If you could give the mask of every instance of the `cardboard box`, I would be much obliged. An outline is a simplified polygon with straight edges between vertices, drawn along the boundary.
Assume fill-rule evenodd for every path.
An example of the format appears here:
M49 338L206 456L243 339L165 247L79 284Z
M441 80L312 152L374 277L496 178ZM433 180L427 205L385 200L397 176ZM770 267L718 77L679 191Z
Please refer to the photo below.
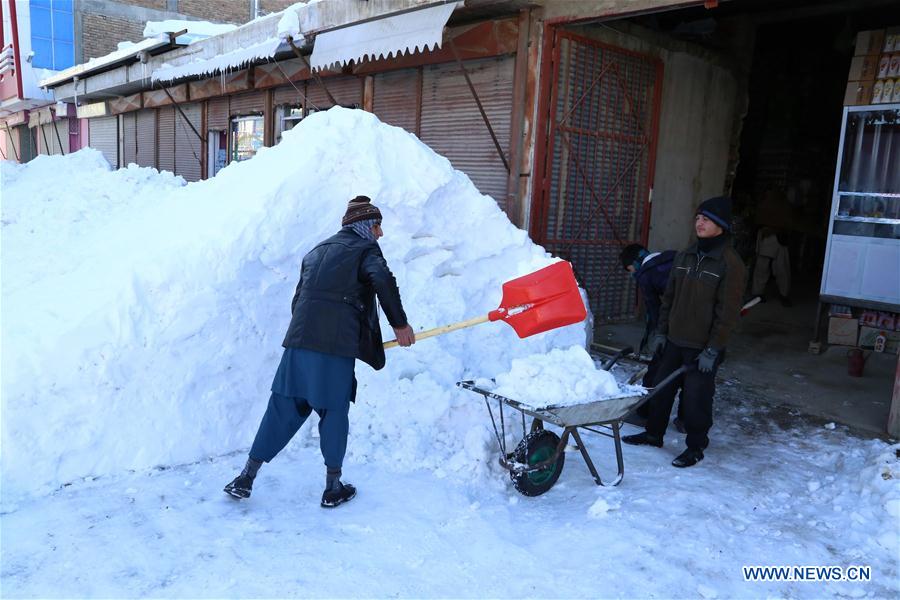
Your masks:
M859 332L859 323L857 319L850 319L839 317L829 317L828 337L827 340L829 344L849 346L856 346Z
M862 326L859 331L858 346L863 347L870 348L874 347L875 339L879 334L884 334L886 338L885 353L893 354L897 354L900 349L900 332L896 331L889 331L873 327Z
M844 101L844 106L866 105L871 103L872 97L873 81L850 81L847 85Z
M874 81L879 67L879 57L873 55L871 56L857 56L852 59L847 81Z
M880 54L883 50L885 38L885 29L878 30L860 31L857 35L854 54L857 56L872 55Z

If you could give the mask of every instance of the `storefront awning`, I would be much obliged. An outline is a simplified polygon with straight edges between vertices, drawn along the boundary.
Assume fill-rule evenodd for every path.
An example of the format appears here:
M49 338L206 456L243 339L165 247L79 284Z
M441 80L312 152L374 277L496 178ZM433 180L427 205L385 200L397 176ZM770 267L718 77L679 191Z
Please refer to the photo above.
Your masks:
M451 14L457 6L457 1L442 4L360 23L321 33L316 36L310 63L313 69L325 69L337 64L342 66L351 61L359 61L366 57L372 60L441 46L443 30Z

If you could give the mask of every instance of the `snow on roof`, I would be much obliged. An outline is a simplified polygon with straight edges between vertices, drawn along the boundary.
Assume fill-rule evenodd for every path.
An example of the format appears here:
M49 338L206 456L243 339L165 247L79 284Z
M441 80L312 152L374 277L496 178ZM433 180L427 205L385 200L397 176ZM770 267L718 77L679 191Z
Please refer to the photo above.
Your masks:
M52 77L40 81L40 87L47 87L63 83L75 76L82 77L92 72L111 66L120 61L132 58L142 51L148 51L156 49L171 43L169 36L165 34L160 34L129 46L121 48L100 57L91 58L86 62L62 71Z
M280 38L274 37L245 48L240 48L209 59L204 59L178 66L171 66L166 64L154 70L151 77L155 81L170 81L181 78L198 75L210 75L215 73L238 69L257 60L270 58L275 55L278 48L282 42Z
M296 10L312 2L297 2L279 13L255 19L242 27L254 24L264 18L269 18L281 14L277 27L277 34L263 41L218 55L212 58L203 58L186 64L174 66L166 64L154 70L151 77L155 81L171 81L180 78L201 75L208 75L238 69L252 62L273 57L282 43L288 39L293 39L300 43L303 37L300 31L300 21ZM214 35L219 35L228 31L222 31ZM240 29L236 27L229 31ZM191 22L184 22L187 26Z
M208 37L232 31L238 28L238 25L214 23L206 21L199 21L177 20L172 19L160 21L147 21L143 33L143 37L151 37L163 33L172 33L187 30L188 35L198 36L199 40L203 36Z

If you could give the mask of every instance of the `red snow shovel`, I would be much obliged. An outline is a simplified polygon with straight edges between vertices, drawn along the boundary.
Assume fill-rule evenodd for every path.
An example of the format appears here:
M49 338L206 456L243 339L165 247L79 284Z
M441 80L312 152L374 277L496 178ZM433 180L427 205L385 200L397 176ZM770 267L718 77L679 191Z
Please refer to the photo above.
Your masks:
M416 341L491 321L502 321L512 326L521 339L549 330L583 321L587 314L570 262L561 261L527 275L505 282L500 306L486 315L444 326L416 333ZM384 349L399 345L395 339L384 344Z

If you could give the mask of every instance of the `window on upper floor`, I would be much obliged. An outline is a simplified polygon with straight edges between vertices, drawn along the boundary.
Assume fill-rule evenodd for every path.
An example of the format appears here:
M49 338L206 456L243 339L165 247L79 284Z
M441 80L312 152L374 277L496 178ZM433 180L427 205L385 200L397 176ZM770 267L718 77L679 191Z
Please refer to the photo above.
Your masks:
M74 65L74 33L73 0L30 0L31 41L34 54L32 61L33 67L57 70L63 70Z

